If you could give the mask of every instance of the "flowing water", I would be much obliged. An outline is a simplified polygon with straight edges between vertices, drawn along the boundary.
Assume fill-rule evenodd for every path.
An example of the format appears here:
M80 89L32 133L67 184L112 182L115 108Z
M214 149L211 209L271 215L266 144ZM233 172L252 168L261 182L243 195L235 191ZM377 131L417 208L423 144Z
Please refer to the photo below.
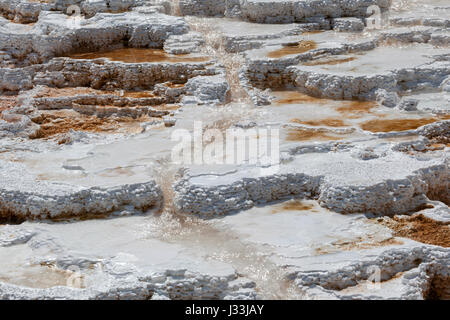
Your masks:
M205 39L205 44L201 49L202 53L209 56L214 56L225 68L227 81L230 86L230 91L229 102L241 102L252 105L251 101L248 95L241 85L239 79L239 74L240 70L244 65L244 58L240 55L236 53L230 53L226 51L224 44L223 35L215 25L213 19L208 18L192 17L185 17L185 19L193 30L202 34Z
M104 58L113 61L118 61L126 63L138 63L161 62L175 63L179 62L183 62L187 63L192 62L205 62L210 59L207 57L193 57L189 55L175 55L167 54L164 50L160 49L132 48L122 48L101 52L78 53L68 56L73 59L95 59Z
M167 159L162 159L159 164L162 170L156 170L159 174L158 182L162 187L164 198L164 205L157 220L149 219L149 223L144 227L153 238L156 234L158 238L165 241L182 244L198 252L203 252L208 259L224 262L232 265L239 275L246 277L255 282L258 293L265 299L301 299L302 295L286 278L283 269L270 260L270 256L263 247L241 241L238 235L216 221L204 219L178 212L173 205L174 195L172 184L182 176L182 168L174 165ZM216 107L207 124L203 124L206 129L217 129L223 132L235 123L252 115L253 119L258 116L248 94L242 88L239 81L239 73L244 64L243 59L240 55L226 52L223 42L223 36L215 26L212 19L193 17L185 17L193 30L202 33L206 40L205 45L200 49L204 55L216 57L226 70L226 77L230 87L228 99L226 105Z
M177 16L182 16L179 2L179 0L172 0L171 4L170 13L172 15Z

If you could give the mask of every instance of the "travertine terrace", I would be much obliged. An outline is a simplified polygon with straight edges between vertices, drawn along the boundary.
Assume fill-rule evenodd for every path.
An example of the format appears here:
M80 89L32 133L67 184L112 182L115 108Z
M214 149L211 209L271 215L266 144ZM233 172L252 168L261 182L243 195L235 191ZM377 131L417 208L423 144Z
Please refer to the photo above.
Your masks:
M450 111L450 3L441 0L0 0L0 299L450 299L449 183ZM277 132L269 153L246 153L232 161L220 162L232 152L217 138L233 130L261 146L266 132ZM193 150L193 160L174 161L174 150L180 147L180 139Z

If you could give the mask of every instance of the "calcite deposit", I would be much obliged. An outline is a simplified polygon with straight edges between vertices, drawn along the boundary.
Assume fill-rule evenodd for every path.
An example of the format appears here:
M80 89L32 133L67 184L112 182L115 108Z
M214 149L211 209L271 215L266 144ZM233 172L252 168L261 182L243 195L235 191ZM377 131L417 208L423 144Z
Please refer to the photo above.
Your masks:
M0 0L0 299L450 299L450 159L450 4L441 0Z

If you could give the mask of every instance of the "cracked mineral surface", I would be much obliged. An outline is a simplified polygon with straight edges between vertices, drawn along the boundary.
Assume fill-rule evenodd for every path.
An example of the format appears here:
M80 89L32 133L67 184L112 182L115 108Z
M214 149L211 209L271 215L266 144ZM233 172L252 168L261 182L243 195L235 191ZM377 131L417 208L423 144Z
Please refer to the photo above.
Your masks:
M450 299L450 159L450 4L443 0L95 0L0 0L0 299Z

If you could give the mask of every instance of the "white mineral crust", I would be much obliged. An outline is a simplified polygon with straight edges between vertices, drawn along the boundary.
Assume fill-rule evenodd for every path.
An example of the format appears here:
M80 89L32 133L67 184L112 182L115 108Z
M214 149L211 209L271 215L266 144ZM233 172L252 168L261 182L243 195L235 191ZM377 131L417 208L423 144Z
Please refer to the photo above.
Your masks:
M450 7L447 0L214 0L142 1L0 0L0 299L450 299L449 249L450 195L449 145L450 141ZM224 143L231 129L248 135L262 148L266 129L278 134L270 146L279 157L267 164L268 153L244 154L241 161L222 162L232 151ZM174 150L188 146L192 157L174 161Z

